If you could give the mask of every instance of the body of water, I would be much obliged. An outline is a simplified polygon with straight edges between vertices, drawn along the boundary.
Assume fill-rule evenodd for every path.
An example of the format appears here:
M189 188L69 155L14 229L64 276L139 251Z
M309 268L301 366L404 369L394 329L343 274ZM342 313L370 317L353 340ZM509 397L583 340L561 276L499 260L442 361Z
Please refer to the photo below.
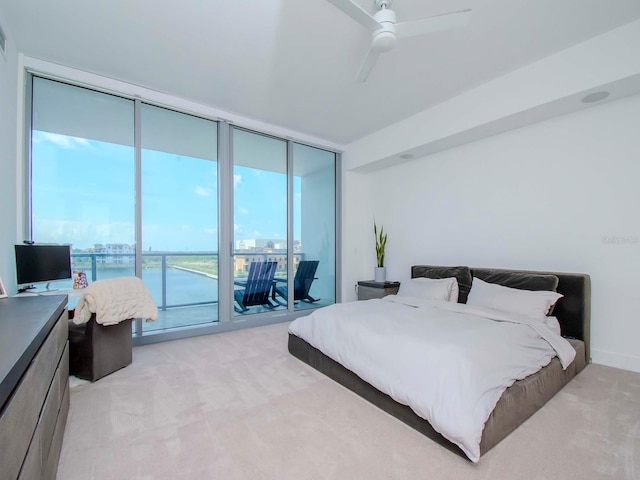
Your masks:
M166 305L171 306L187 304L218 301L218 281L213 278L184 270L170 268L166 269ZM142 280L150 291L154 300L158 306L162 306L162 269L143 269ZM126 276L135 276L134 266L130 267L104 268L98 267L96 273L96 280L101 280ZM91 271L89 268L86 272L91 283Z

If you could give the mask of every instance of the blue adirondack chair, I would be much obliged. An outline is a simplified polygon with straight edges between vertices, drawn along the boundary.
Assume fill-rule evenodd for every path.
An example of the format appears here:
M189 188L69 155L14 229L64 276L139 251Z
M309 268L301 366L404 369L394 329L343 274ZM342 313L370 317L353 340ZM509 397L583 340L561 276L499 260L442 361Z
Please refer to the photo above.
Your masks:
M269 298L274 282L274 277L277 266L277 262L254 262L250 264L249 274L246 281L237 280L234 283L245 288L234 290L234 299L237 304L234 308L237 312L242 313L248 311L248 307L260 305L270 308L277 306L270 302Z
M319 301L320 300L310 296L309 292L314 279L319 264L319 260L309 260L307 261L300 261L294 279L294 301L305 301L311 303ZM284 302L276 301L281 304L286 304L288 297L288 292L285 279L279 279L275 278L276 282L284 282L286 285L280 285L276 284L274 288L274 300L276 294L280 296L284 299Z

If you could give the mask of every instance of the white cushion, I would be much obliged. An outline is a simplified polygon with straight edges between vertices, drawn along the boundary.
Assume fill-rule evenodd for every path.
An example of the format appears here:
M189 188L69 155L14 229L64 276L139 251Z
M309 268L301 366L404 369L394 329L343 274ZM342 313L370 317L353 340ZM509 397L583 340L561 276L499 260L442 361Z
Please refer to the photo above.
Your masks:
M459 290L457 281L455 277L440 279L434 279L419 277L407 280L402 282L398 294L402 296L415 297L433 300L439 300L457 303Z
M468 305L488 308L518 315L534 317L543 317L547 315L552 307L563 295L550 291L536 291L524 290L507 287L501 285L489 283L474 277L471 290L467 302Z

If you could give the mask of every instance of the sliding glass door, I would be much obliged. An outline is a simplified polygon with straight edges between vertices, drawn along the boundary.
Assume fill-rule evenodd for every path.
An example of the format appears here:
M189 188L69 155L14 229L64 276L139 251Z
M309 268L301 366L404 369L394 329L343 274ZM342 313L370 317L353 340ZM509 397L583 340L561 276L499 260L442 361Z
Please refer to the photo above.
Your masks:
M293 284L295 300L294 308L298 310L331 304L335 302L335 256L336 234L336 215L335 202L326 200L335 198L335 169L336 161L334 152L295 143L293 147L293 177L294 199L293 205L294 217L293 229L295 237L298 241L294 242L294 279Z
M287 145L286 141L232 127L233 186L234 238L234 289L233 293L234 315L239 316L285 308L287 303L275 294L274 283L286 276L288 258L287 251Z
M335 206L336 164L336 153L233 128L232 133L232 146L234 171L234 315L241 316L290 308L301 310L325 306L335 302L335 276L336 210Z
M150 105L141 104L141 199L142 279L150 290L161 313L157 322L143 323L144 331L158 330L218 322L218 200L217 123L212 121Z

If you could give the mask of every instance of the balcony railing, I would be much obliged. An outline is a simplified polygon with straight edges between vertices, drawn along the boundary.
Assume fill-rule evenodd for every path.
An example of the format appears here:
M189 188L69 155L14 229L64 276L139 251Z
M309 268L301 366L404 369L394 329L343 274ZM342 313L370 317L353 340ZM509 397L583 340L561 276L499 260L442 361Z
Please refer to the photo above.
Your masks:
M162 310L173 308L217 304L219 300L171 303L167 303L167 270L173 268L218 280L218 252L142 252L142 258L143 280L145 270L160 269L160 288L158 292L156 287L148 285L152 293L159 293L160 300L158 308ZM113 270L123 269L132 270L125 275L135 275L135 253L128 253L106 252L102 253L71 253L73 271L83 270L87 273L88 279L92 282L100 279L117 277L122 275L113 274ZM278 274L286 273L286 264L287 254L283 252L247 252L237 251L235 255L235 279L241 278L246 275L250 263L257 261L278 261ZM305 257L303 253L294 253L294 266ZM110 277L100 275L101 268L112 270ZM173 259L180 256L180 260Z

